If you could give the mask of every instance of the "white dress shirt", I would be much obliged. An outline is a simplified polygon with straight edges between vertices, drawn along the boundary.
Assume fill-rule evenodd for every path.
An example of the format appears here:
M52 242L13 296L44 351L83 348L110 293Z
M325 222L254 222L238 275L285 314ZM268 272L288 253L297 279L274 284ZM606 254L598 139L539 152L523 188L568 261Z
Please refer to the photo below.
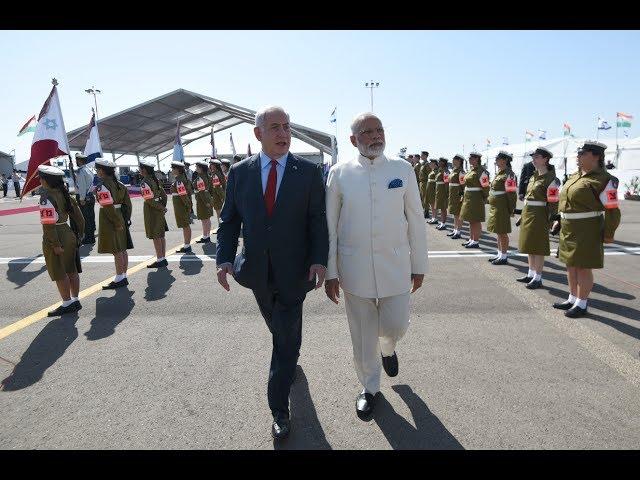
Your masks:
M413 166L402 160L389 160L383 154L372 161L360 155L352 160L338 163L331 168L327 183L326 208L330 244L328 262L327 279L339 278L343 289L347 292L365 298L380 298L409 293L411 286L410 274L424 274L427 270L427 242L423 211ZM399 188L388 188L393 179L403 182Z
M80 200L85 201L87 193L93 184L94 174L87 165L81 166L76 173L76 192L79 196Z
M263 151L260 152L261 172L262 188L263 194L265 193L269 174L271 167L271 163L272 159L266 155ZM287 161L288 153L283 156L279 158L275 159L277 163L276 168L277 175L276 192L276 198L284 174Z

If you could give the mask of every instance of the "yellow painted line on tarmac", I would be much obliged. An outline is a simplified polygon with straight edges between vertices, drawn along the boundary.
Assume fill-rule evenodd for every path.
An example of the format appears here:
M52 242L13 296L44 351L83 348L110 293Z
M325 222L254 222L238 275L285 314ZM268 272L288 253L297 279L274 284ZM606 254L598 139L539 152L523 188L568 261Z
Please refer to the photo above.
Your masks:
M0 330L0 340L1 340L16 332L21 330L47 317L47 313L61 305L60 301L1 329ZM102 291L102 286L108 285L113 280L112 276L110 278L91 286L79 292L79 299L85 298L99 291ZM151 258L135 265L127 270L127 275L133 274L145 268L149 264L158 257L152 256ZM164 256L174 255L183 245L182 242L181 244L167 251ZM192 244L203 236L200 235L192 240Z

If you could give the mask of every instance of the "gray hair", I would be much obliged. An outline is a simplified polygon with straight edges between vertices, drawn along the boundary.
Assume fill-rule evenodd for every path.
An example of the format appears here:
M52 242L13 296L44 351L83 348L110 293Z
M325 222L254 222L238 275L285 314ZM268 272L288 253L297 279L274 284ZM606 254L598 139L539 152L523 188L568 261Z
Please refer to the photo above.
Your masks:
M261 128L265 128L265 122L267 113L280 112L285 114L287 118L287 121L290 121L290 116L282 107L278 106L266 106L258 110L255 115L255 126Z
M374 118L381 121L374 113L370 112L364 112L355 117L351 124L351 131L353 135L356 135L362 123L366 120L370 118Z

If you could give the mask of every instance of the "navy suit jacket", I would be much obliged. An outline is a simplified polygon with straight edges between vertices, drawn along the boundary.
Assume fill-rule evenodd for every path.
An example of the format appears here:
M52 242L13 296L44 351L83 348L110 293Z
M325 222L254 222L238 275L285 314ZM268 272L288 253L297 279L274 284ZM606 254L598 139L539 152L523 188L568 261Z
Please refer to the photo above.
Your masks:
M313 264L327 266L329 243L325 207L325 190L321 166L289 153L285 169L277 195L272 217L267 216L262 187L260 157L256 155L235 164L230 169L227 181L225 201L221 213L217 238L216 265L228 262L233 263L233 276L240 285L258 291L268 291L268 265L270 260L272 268L272 283L282 296L292 299L301 297L314 287L314 281L308 281L309 268ZM241 251L236 257L239 235L242 228L243 246Z

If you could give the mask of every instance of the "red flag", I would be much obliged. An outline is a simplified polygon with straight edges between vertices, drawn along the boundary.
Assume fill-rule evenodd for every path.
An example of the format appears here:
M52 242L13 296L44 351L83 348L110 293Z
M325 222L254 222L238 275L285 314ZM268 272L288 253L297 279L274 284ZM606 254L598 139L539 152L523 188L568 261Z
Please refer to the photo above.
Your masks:
M54 81L54 85L38 117L38 121L34 135L31 148L31 154L28 165L27 174L27 179L21 193L21 199L26 194L38 187L41 183L38 173L38 166L45 164L49 165L50 159L60 156L69 154L69 149L67 136L62 115L56 86L57 82Z

